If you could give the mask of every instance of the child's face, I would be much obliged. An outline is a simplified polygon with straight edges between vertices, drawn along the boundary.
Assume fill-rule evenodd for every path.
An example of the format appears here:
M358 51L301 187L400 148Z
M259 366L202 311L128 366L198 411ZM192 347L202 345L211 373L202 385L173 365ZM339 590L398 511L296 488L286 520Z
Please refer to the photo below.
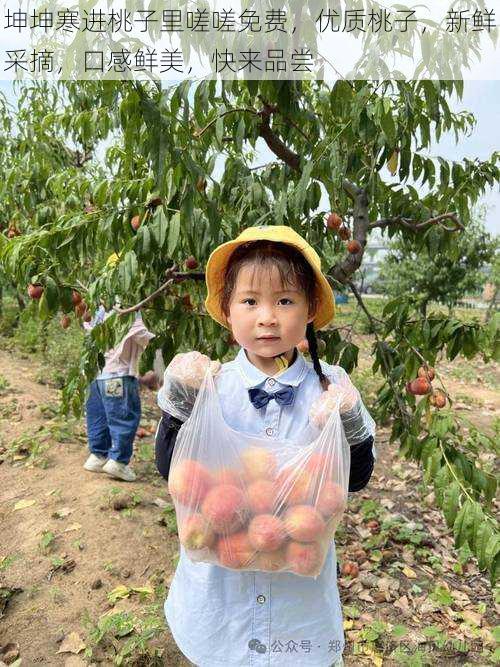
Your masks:
M282 284L278 270L275 266L270 269L244 265L239 271L229 304L229 313L227 320L231 327L233 336L240 345L250 352L262 358L269 358L291 351L304 337L307 323L314 319L314 313L310 313L308 301L305 293L295 286Z

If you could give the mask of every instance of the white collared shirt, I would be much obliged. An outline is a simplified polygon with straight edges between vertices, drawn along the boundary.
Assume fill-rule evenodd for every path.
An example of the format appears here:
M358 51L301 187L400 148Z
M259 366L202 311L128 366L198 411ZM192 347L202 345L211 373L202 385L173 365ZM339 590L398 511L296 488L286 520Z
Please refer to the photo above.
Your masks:
M337 583L335 545L332 540L322 571L316 579L288 573L272 573L230 570L216 565L191 561L182 546L178 564L165 605L165 614L173 636L180 650L199 667L300 667L304 666L327 667L341 658L344 644L341 608ZM224 419L233 429L266 438L291 439L307 425L310 403L323 391L313 366L300 353L292 365L276 377L268 376L250 363L244 350L240 349L236 359L223 365L216 382ZM287 385L296 388L293 405L283 406L272 400L264 408L256 409L249 400L248 389L258 386L271 394ZM324 373L333 382L346 373L342 368L321 362ZM374 434L374 424L366 411L370 422L367 426Z

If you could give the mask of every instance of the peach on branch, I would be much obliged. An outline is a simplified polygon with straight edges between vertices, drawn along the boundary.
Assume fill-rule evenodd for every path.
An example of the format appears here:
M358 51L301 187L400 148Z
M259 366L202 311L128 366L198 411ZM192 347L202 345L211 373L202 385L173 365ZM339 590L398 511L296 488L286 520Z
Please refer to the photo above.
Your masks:
M192 507L196 507L205 497L209 490L212 486L213 482L210 472L201 464L195 460L185 459L172 468L169 475L168 484L169 491L173 498L182 504Z
M75 306L79 304L82 300L82 297L78 291L74 290L72 290L71 297L72 304Z
M185 267L189 270L193 270L197 268L198 266L198 262L194 256L190 256L186 259L185 263Z
M275 455L267 449L262 447L252 446L242 452L241 459L243 466L245 479L250 482L260 479L274 479L276 473L277 463Z
M250 542L246 531L240 531L234 534L220 537L216 545L216 551L219 563L226 567L237 569L247 567L251 565L255 555L255 550Z
M327 227L332 230L338 230L342 225L342 219L337 213L333 212L328 215L327 220Z
M78 317L82 317L87 311L87 304L82 300L74 307L74 311L76 316Z
M220 484L211 488L207 493L202 503L201 509L204 516L210 523L213 529L218 533L230 534L238 530L245 522L248 516L248 506L245 495L241 488L228 484Z
M250 484L247 489L247 495L249 507L251 511L254 515L272 513L275 506L276 498L276 486L271 480L258 480Z
M339 228L338 233L341 239L347 242L350 238L350 230L347 226L343 226Z
M447 402L447 398L445 393L439 389L435 389L430 396L429 399L430 404L439 409L444 408Z
M131 218L130 223L134 231L137 231L141 225L141 218L139 215L135 215Z
M417 378L406 384L406 388L408 392L414 395L425 395L431 392L432 386L430 382L425 378L421 377L417 377Z
M360 242L358 240L354 239L347 243L347 249L350 254L356 254L360 251L362 247Z
M291 507L287 510L284 516L285 527L288 534L293 540L300 542L313 542L323 537L326 529L326 525L324 520L320 513L311 505L299 505Z
M427 366L421 366L418 370L417 374L418 376L426 379L432 382L434 380L435 376L435 370L433 367Z
M311 575L319 572L319 568L323 558L323 551L321 545L316 542L305 544L295 541L291 541L286 547L285 551L287 566L292 572L302 575Z
M264 552L274 551L280 548L283 544L287 537L283 521L278 517L271 514L264 514L254 517L251 521L248 528L248 537L252 545L256 550Z
M44 289L42 285L38 284L29 284L27 289L29 297L34 300L39 300L42 296Z
M71 324L71 320L69 316L65 314L65 315L62 316L60 320L60 324L63 329L67 329L70 325Z

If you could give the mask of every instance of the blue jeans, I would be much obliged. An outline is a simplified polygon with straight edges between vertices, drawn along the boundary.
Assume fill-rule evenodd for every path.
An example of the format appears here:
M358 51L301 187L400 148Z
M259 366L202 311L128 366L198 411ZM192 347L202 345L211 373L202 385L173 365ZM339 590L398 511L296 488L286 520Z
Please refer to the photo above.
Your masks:
M132 456L134 439L140 422L141 409L138 380L131 376L126 376L107 380L94 380L90 385L89 395L86 404L87 433L90 451L97 456L113 459L121 463L128 464Z

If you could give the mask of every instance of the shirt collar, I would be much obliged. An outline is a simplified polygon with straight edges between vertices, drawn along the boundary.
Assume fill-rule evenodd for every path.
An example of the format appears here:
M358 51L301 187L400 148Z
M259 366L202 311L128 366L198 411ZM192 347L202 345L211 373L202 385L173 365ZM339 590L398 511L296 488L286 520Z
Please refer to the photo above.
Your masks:
M294 363L276 377L267 375L262 371L256 367L249 361L245 352L244 348L240 348L235 360L243 380L246 390L264 383L270 377L275 377L276 382L285 385L298 386L304 378L308 369L306 362L300 352L297 352L297 357Z

